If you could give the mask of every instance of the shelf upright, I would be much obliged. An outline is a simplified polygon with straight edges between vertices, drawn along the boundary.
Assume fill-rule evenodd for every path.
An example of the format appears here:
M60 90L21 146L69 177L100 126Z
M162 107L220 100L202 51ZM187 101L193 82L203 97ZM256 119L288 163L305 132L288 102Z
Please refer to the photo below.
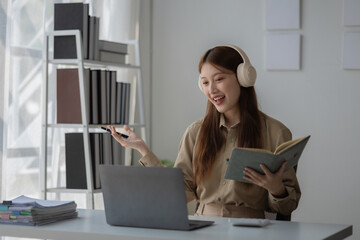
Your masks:
M86 193L87 197L87 208L94 209L94 200L93 196L94 190L92 174L91 156L90 151L89 130L88 121L86 113L85 98L84 71L83 54L81 44L81 35L79 30L63 30L61 31L54 31L46 34L45 44L44 59L45 57L44 68L42 102L43 109L42 126L43 130L42 141L40 176L41 192L43 200L47 198L47 153L48 143L47 134L49 125L48 120L48 84L49 44L49 38L52 38L56 36L75 36L77 56L76 63L74 59L66 60L60 60L65 63L68 62L77 65L79 77L79 82L80 98L82 122L83 137L86 175L87 189Z

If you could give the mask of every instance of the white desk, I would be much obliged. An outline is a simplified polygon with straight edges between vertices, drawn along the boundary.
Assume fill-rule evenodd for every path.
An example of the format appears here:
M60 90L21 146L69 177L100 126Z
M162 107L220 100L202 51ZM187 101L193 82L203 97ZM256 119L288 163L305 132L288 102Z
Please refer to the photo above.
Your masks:
M0 224L0 235L5 236L51 239L64 239L68 240L73 239L82 240L145 239L174 239L189 240L193 239L200 240L207 240L218 239L222 240L231 239L242 239L253 240L262 239L275 240L290 239L294 240L323 239L327 239L331 240L342 239L352 235L352 225L346 225L309 223L274 221L269 225L263 228L236 227L232 226L233 219L229 218L217 218L189 217L193 219L203 219L216 221L213 225L208 227L191 231L176 231L138 228L120 227L111 226L106 223L104 211L98 210L89 210L79 209L79 218L36 227L8 225Z

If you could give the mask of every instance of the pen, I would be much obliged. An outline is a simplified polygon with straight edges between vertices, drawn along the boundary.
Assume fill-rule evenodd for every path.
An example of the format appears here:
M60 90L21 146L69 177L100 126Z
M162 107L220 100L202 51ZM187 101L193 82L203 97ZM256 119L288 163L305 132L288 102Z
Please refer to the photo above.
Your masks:
M128 135L123 134L118 132L115 132L120 135L124 138L128 138ZM111 130L107 128L103 127L99 127L102 129L111 133Z

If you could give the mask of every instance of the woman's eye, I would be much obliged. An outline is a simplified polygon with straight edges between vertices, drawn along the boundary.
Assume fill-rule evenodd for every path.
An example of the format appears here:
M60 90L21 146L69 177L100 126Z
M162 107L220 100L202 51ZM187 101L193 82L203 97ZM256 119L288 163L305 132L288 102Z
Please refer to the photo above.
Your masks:
M204 85L207 85L208 83L209 82L205 81L201 83Z
M216 81L220 81L224 79L225 78L220 78L216 79Z

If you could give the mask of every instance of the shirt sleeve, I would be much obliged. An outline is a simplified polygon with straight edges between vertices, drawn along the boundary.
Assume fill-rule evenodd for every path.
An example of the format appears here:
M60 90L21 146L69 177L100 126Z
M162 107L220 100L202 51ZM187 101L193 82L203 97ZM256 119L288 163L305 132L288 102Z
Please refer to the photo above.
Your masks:
M139 160L139 163L144 166L147 167L149 167L162 166L161 162L154 153L150 151L149 153L148 153Z
M187 202L191 202L194 198L198 200L196 193L196 186L193 180L194 175L193 172L193 168L192 161L195 148L196 139L199 128L198 122L190 125L184 134L180 143L179 148L178 155L174 166L182 169L184 176L185 187Z
M268 193L268 202L270 210L286 215L290 215L292 211L296 209L301 196L300 186L297 180L296 174L294 169L292 168L283 173L283 182L288 196L282 198L278 198L274 196L270 193ZM277 146L284 142L291 140L292 138L291 132L287 129L283 129L280 133L277 138Z

